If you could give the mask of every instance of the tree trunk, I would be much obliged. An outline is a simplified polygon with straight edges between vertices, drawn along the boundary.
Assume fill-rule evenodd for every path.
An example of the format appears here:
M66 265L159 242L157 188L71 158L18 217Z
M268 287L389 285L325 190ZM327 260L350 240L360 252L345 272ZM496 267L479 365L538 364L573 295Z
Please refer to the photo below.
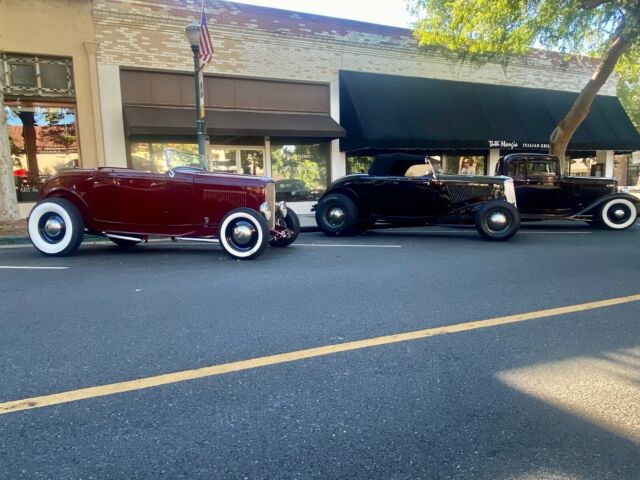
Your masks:
M563 163L568 144L575 132L590 112L592 104L598 92L607 80L613 71L618 60L623 53L628 45L627 40L623 37L622 32L623 27L620 25L613 40L599 66L589 81L579 94L575 102L569 112L558 124L552 133L550 139L550 154L556 155Z
M11 221L19 219L19 211L17 201L13 171L13 166L7 128L7 116L4 107L4 79L3 62L0 61L0 221Z

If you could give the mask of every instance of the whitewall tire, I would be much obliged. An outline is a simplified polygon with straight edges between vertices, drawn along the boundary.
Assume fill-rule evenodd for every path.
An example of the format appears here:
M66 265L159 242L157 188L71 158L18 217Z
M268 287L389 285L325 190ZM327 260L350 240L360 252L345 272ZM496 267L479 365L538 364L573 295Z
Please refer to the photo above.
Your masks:
M225 251L227 253L234 258L243 259L252 259L257 257L262 254L268 245L269 241L269 228L266 219L256 211L248 208L238 208L227 213L222 220L220 228L220 244Z
M635 224L638 214L636 204L630 200L623 198L616 198L605 202L600 210L600 224L606 228L614 230L623 230L628 228Z
M67 256L73 254L81 244L84 234L84 223L81 215L76 207L69 201L58 198L50 198L34 206L28 218L28 233L31 241L35 248L43 254L49 256Z

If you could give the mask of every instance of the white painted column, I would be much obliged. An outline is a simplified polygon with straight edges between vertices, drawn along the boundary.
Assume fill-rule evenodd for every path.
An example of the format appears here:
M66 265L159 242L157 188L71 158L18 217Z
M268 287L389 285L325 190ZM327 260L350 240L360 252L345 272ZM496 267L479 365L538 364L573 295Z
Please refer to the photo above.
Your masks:
M90 79L93 116L96 147L96 153L97 167L105 166L105 158L102 121L99 88L99 84L97 66L97 58L96 56L99 44L95 42L84 42L84 46L87 53L88 59Z
M271 177L272 173L271 149L271 141L269 136L265 136L265 148L264 167L264 171L265 175Z
M607 177L612 178L614 174L614 152L611 150L597 150L596 153L596 162L599 164L604 164L604 176Z
M488 175L494 175L495 169L498 161L500 157L500 150L498 149L491 149L490 148L489 153Z
M119 69L117 65L112 65L98 64L98 73L102 119L103 137L105 157L105 166L120 167L127 167L124 124L123 117L122 97L121 97Z
M608 177L613 177L614 175L614 151L610 150L607 150L606 153L605 172L605 176Z
M345 175L346 175L346 157L345 153L340 151L339 146L339 140L332 140L330 151L331 178L327 180L332 181ZM339 91L339 82L337 78L330 85L330 115L336 122L340 123Z

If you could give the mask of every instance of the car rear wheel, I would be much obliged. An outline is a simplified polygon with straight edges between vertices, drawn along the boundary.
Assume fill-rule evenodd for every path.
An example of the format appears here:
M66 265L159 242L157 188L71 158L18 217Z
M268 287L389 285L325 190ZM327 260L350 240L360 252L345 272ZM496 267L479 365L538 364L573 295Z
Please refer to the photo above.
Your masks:
M289 232L290 236L282 238L276 238L270 241L269 244L274 247L286 247L292 244L297 238L300 232L300 224L299 219L297 215L294 211L289 208L287 211L287 216L278 220L281 224L281 226L286 228Z
M485 239L497 241L502 241L507 240L514 236L518 230L520 225L519 215L517 209L509 203L502 201L494 201L486 203L476 214L475 224L478 231Z
M636 206L632 201L624 198L615 198L604 203L601 208L599 214L599 224L608 229L615 230L623 230L628 228L635 224L638 214Z
M335 236L346 236L354 234L357 230L358 210L354 202L348 197L342 194L332 194L321 199L316 208L316 221L319 227L326 235Z
M220 244L227 254L234 258L241 259L252 259L257 257L263 253L269 242L269 228L266 219L256 211L248 208L239 208L230 211L222 219L220 230Z
M49 256L68 256L73 254L81 244L84 234L84 221L77 208L69 201L58 198L50 198L36 205L31 211L28 221L28 233L31 241L35 248L43 254Z

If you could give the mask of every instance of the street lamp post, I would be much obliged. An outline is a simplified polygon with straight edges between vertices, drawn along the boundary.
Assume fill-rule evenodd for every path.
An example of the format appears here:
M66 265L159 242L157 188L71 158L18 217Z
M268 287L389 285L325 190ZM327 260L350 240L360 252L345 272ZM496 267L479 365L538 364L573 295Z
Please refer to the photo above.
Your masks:
M196 122L197 130L198 154L202 162L205 158L205 133L204 112L205 110L203 102L203 87L202 83L203 73L200 64L199 53L200 27L197 22L193 21L186 27L185 32L193 53L195 86L196 106Z

